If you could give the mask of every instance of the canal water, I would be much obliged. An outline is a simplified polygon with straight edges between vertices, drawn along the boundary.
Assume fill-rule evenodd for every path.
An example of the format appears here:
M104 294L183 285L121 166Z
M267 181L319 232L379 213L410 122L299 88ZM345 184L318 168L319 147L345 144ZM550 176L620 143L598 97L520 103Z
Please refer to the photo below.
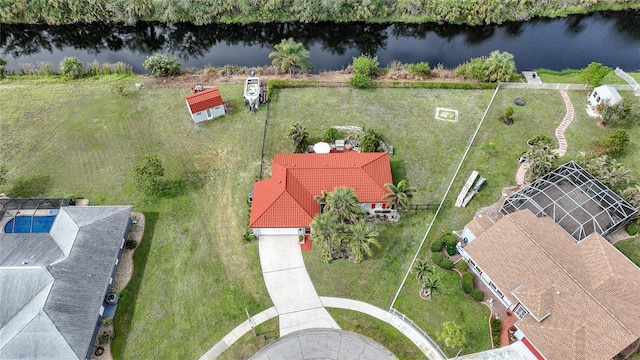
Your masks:
M147 56L160 52L175 55L185 68L202 68L208 65L220 66L228 64L243 66L262 66L271 64L268 55L273 49L273 45L288 37L303 43L310 52L315 73L322 70L339 70L349 65L353 58L363 53L377 55L381 65L385 66L394 61L413 63L425 61L434 66L439 63L450 69L474 57L487 55L494 50L508 51L514 55L518 70L544 68L559 70L570 68L579 69L594 61L629 71L640 70L640 11L606 12L555 19L537 19L525 22L482 26L469 26L430 24L313 23L239 24L217 24L198 26L187 23L166 24L158 23L140 23L133 26L118 24L87 23L61 26L29 25L0 25L0 55L8 61L7 70L18 71L20 63L50 62L56 68L64 56L74 56L86 63L96 60L102 63L124 62L133 66L135 72L144 73L143 63Z

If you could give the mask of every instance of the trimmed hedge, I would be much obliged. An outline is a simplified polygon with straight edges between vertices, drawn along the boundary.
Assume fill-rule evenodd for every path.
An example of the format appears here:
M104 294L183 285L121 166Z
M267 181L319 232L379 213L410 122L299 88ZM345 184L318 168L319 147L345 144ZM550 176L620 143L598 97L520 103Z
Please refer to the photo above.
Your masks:
M371 87L381 87L404 88L415 88L438 89L460 89L464 90L471 89L479 90L488 89L495 89L498 85L495 83L471 82L461 82L457 83L441 82L402 82L398 81L392 82L372 81Z
M464 273L468 271L469 270L469 266L467 262L465 261L459 261L457 264L457 268L460 272Z
M449 256L452 256L456 254L457 253L457 249L456 249L455 245L451 245L447 244L446 247L446 251Z
M483 300L484 296L484 294L481 290L475 289L471 291L470 296L475 300L479 302Z
M454 264L450 259L447 259L439 252L435 253L433 253L431 258L434 263L440 267L444 269L449 270L453 268Z
M495 319L495 318L491 320L491 325L492 339L494 348L496 348L500 347L500 337L499 337L501 326L501 320L499 319Z
M465 293L469 294L475 289L474 284L474 276L471 272L467 272L462 275L462 279L461 284L462 282L462 288Z
M458 241L456 236L450 233L447 233L441 236L445 245L448 246L454 246L454 248Z
M444 243L441 237L432 241L430 246L430 250L434 253L441 251L443 246L444 246Z

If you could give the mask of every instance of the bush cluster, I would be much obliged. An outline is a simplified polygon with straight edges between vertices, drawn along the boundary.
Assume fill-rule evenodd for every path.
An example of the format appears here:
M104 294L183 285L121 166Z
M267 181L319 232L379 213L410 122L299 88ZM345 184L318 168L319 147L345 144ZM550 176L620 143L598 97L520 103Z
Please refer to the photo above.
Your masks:
M634 224L629 224L625 229L628 235L633 236L637 234L638 232L637 226Z
M434 263L440 267L446 270L449 270L453 268L454 264L451 260L444 257L440 252L437 252L432 254L431 258Z
M362 55L356 58L353 58L352 69L354 74L349 80L350 85L356 88L363 89L369 87L371 84L371 78L377 75L379 68L378 58L367 55Z
M618 129L607 137L607 138L599 144L602 149L599 153L601 155L607 155L612 157L616 157L624 152L630 140L628 133L622 129Z
M143 64L144 68L148 71L154 76L161 77L165 77L177 75L181 74L181 64L177 61L176 57L172 57L168 55L164 54L157 54L147 57Z
M462 276L462 281L461 279L462 287L463 291L471 296L475 300L479 302L483 300L484 296L483 292L475 288L474 281L475 276L470 272L465 272Z
M82 62L78 59L74 57L64 57L60 64L60 74L66 77L71 79L75 79L80 78L84 74L84 70Z
M426 62L420 62L416 64L407 64L406 67L407 72L419 75L426 77L429 77L431 74L431 69L428 63Z
M467 272L469 270L469 266L467 262L465 261L459 261L456 266L459 271L463 273Z
M513 55L507 52L501 52L496 50L490 53L488 57L484 56L476 58L472 58L469 62L462 64L456 68L456 72L466 78L470 79L474 79L485 82L496 82L500 81L505 82L510 80L512 76L516 74L516 69Z
M501 320L495 318L491 320L491 325L492 339L494 348L496 348L500 347L500 339L499 335L500 335L501 324Z

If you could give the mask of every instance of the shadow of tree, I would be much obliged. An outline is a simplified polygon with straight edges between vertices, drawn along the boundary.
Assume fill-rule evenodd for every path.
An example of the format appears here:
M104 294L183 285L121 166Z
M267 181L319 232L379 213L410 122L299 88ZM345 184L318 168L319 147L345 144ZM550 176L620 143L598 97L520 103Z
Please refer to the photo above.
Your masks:
M131 329L131 322L136 307L136 303L144 274L149 253L159 215L157 212L145 212L145 225L144 234L142 240L136 249L134 255L134 271L130 282L121 294L118 308L114 320L115 333L119 334L113 341L111 350L115 358L121 358L127 343L127 335Z
M165 198L173 198L187 193L191 191L196 191L202 188L206 181L206 170L190 169L183 173L182 178L163 181L160 197Z
M46 175L38 175L34 176L19 178L12 182L12 186L8 193L8 195L14 198L31 198L44 197L50 188L51 186L51 178Z

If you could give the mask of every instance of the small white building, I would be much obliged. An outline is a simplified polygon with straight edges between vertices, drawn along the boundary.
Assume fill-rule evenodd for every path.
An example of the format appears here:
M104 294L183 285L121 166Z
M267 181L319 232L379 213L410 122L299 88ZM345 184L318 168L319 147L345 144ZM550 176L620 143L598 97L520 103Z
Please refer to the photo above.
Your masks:
M597 107L604 103L607 106L611 106L616 104L623 99L622 98L615 88L608 85L601 85L603 86L596 87L589 96L588 99L589 103L594 107Z
M186 96L186 101L188 109L194 122L198 123L225 115L224 103L220 94L218 88L210 88Z

